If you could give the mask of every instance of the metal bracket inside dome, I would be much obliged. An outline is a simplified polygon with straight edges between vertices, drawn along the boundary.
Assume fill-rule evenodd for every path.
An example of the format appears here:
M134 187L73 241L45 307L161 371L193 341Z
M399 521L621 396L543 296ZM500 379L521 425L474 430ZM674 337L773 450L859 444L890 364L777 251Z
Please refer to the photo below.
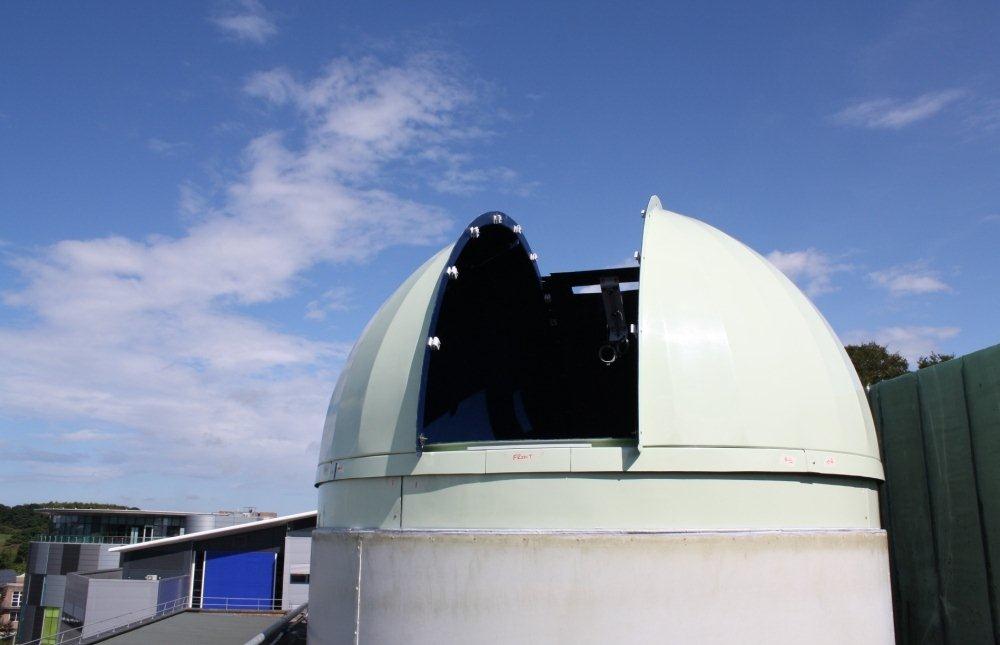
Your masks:
M599 359L607 365L611 365L620 356L627 351L629 344L629 326L625 318L623 301L618 276L606 276L600 278L600 286L607 327L608 342L598 350Z

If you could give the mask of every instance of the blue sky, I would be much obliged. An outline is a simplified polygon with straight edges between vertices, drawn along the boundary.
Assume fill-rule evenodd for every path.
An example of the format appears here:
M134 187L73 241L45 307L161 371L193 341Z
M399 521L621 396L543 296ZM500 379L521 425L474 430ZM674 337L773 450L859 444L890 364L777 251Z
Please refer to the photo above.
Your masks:
M807 292L846 342L878 339L911 358L936 350L962 354L998 342L1000 261L1000 4L985 3L743 3L678 2L659 9L625 3L505 3L494 10L463 3L15 3L0 8L0 442L4 503L74 498L197 510L253 504L287 513L313 507L312 477L325 408L344 355L378 304L425 258L484 210L504 210L523 224L545 272L621 264L640 246L640 210L655 192L668 208L706 220L768 256Z

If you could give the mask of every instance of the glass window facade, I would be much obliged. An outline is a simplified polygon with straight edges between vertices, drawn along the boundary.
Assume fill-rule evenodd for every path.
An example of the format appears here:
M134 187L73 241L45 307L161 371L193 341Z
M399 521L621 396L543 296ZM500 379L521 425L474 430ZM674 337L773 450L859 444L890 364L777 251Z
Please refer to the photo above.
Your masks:
M51 536L58 538L88 538L97 541L102 538L111 538L111 541L141 541L176 536L183 533L185 517L177 516L118 514L83 514L68 512L51 515Z

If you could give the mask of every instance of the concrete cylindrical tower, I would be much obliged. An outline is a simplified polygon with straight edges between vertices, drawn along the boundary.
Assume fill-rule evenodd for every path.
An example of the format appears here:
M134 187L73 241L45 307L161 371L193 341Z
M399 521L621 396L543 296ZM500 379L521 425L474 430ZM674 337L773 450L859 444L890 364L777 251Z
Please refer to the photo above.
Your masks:
M335 390L326 422L317 475L319 519L313 542L309 636L313 643L568 642L801 643L890 643L892 626L886 539L879 527L877 484L883 474L865 394L841 343L818 311L788 279L754 251L700 221L666 211L654 196L646 210L640 267L541 275L519 225L502 213L488 213L473 221L456 243L427 260L383 305L358 340Z

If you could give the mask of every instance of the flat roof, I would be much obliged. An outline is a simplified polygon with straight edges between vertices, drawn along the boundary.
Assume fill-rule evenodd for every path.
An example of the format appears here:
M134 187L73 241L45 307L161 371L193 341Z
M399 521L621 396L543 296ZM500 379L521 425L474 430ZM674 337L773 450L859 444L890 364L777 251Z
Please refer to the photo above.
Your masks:
M119 634L98 642L116 645L174 645L178 643L189 645L242 645L273 623L281 619L281 615L273 613L268 614L248 613L229 613L209 611L186 611L139 627Z
M260 520L219 528L185 534L177 536L157 539L144 542L116 547L109 549L110 552L129 552L158 547L172 544L197 541L225 535L244 533L289 523L302 519L315 518L318 511L309 511L295 514Z

